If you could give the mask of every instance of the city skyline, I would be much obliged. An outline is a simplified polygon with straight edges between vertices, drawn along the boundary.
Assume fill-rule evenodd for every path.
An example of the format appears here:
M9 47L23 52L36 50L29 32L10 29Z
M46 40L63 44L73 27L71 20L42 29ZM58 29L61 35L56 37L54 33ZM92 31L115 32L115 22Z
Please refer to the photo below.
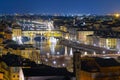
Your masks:
M116 7L111 5L116 3L112 3L107 6L107 1L101 3L97 2L92 1L88 3L83 2L80 0L73 3L74 1L51 0L51 2L45 2L46 0L42 1L34 0L36 1L30 0L21 1L13 0L9 1L5 0L5 1L1 0L0 9L0 23L0 80L120 80L120 14L118 11L116 12L113 11L119 8L113 9L110 8ZM88 10L93 10L92 14L88 15L86 11L90 12ZM84 13L80 12L75 12L75 10L85 10ZM106 15L108 10L111 15ZM82 6L86 6L86 8L81 9ZM71 13L67 12L70 9ZM63 1L65 3L59 3ZM60 14L64 12L66 14ZM80 7L80 2L82 2L81 5ZM111 13L114 12L114 14Z
M41 13L56 14L54 13L61 14L74 14L72 13L81 14L104 14L115 13L120 12L120 4L119 6L120 1L118 0L99 0L101 1L93 0L90 1L86 0L75 0L77 1L69 0L50 0L52 1L44 0L24 0L26 1L20 0L1 0L0 3L0 14L5 14L22 13Z

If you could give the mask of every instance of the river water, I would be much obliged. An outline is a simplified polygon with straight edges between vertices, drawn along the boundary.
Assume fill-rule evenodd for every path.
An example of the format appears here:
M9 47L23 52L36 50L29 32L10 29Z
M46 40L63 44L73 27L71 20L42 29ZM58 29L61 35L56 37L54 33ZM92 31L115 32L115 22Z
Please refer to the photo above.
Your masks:
M50 39L41 40L40 42L36 42L35 46L39 47L40 49L40 54L43 55L48 53L52 55L72 55L72 51L73 53L72 48L70 48L60 44L60 40L56 38L52 37L48 38Z

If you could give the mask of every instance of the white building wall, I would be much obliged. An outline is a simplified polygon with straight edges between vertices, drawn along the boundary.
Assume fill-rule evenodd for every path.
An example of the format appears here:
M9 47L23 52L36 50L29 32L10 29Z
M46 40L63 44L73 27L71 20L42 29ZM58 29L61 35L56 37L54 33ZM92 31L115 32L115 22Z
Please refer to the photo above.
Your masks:
M19 80L25 80L24 77L23 71L21 67L20 69L19 76Z

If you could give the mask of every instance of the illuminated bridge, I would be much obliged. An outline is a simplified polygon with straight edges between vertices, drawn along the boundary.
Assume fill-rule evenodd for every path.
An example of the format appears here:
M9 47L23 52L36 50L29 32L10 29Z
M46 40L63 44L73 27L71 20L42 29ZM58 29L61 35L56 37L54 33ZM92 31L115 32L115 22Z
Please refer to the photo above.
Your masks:
M40 39L42 37L46 39L48 39L52 37L54 37L58 38L62 37L62 32L56 29L54 29L53 23L54 22L49 20L47 21L43 21L35 20L37 21L33 20L20 20L19 19L18 24L22 26L22 36L21 37L23 41L27 41L25 42L29 44L34 44L35 43L35 39ZM24 37L25 39L26 40L23 39ZM19 42L21 40L20 38Z
M87 45L80 43L75 42L68 40L64 40L66 39L62 40L61 39L61 44L65 45L66 46L71 47L77 50L84 51L86 51L90 53L104 54L108 53L106 54L114 54L118 52L104 48L96 46L88 45Z

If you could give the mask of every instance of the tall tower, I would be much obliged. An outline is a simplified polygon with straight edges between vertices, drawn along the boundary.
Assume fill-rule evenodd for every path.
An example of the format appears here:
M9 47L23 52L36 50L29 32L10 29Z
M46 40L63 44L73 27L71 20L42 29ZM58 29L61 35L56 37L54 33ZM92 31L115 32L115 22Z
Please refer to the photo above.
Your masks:
M75 51L73 55L73 70L76 77L76 80L80 80L80 76L81 66L81 52L79 51Z

